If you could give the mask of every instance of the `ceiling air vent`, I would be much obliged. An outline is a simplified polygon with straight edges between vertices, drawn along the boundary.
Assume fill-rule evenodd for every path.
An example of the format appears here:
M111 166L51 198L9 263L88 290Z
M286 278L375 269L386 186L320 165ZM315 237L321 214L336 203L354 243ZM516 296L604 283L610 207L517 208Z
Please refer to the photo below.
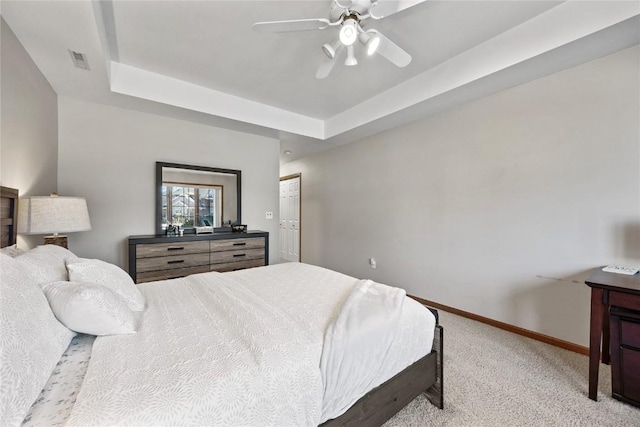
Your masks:
M83 53L76 52L71 50L69 50L72 60L75 66L75 67L86 70L90 70L90 68L85 56Z

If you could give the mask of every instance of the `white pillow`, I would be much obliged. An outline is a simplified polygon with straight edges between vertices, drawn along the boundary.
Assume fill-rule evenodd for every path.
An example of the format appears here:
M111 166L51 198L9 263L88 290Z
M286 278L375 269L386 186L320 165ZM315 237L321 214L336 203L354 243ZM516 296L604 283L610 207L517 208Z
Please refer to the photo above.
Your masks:
M68 274L66 268L66 263L76 261L80 258L68 250L58 245L42 245L30 250L24 254L15 259L20 263L34 275L39 285L57 281L68 280Z
M13 244L13 245L1 248L0 251L1 252L13 258L17 257L26 253L26 251L22 249L18 248L16 244Z
M18 262L18 258L12 258L4 254L0 254L0 290L1 298L0 321L0 346L1 350L0 375L2 382L0 393L0 426L19 426L51 375L56 365L75 334L59 322L55 317L35 278Z
M43 290L56 317L66 326L70 329L77 332L94 335L104 335L131 334L136 332L136 320L133 313L122 298L106 287L92 283L67 282L63 281L43 285Z
M140 311L144 310L145 302L143 297L131 278L126 272L117 266L97 259L79 259L78 261L67 264L67 268L70 281L94 283L103 285L122 297L132 311Z

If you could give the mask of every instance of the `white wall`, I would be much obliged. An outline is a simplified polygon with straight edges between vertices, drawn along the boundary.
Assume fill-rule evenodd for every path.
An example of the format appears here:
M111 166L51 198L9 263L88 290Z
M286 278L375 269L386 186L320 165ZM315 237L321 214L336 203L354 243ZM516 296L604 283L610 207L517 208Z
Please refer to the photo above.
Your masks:
M640 266L640 88L639 48L635 47L372 137L282 166L281 175L302 173L302 261L405 288L410 294L581 345L588 346L589 290L583 281L593 267L614 263ZM369 257L376 257L379 267L374 270L367 265Z
M1 37L1 89L0 180L2 185L19 189L20 196L39 195L47 195L57 191L58 130L57 123L57 95L4 20L0 17ZM42 243L43 236L18 236L18 245L23 248L32 247Z
M69 235L69 248L83 257L102 259L127 268L127 236L155 233L155 161L161 161L242 170L242 220L251 229L259 229L270 232L270 262L276 262L278 251L278 224L276 220L265 220L265 211L277 211L278 195L279 141L273 139L140 112L82 101L66 97L59 97L59 159L58 184L60 195L86 196L92 224L92 231Z

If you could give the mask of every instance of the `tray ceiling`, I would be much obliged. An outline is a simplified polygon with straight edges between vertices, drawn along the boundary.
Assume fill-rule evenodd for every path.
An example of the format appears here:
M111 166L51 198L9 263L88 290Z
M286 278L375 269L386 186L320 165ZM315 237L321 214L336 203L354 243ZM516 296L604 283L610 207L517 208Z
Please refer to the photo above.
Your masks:
M148 111L280 138L282 150L295 151L291 159L363 137L614 52L639 43L640 3L625 1L424 1L368 26L378 29L414 57L407 68L397 68L381 57L358 55L359 65L350 68L339 64L327 79L317 80L314 72L325 58L320 46L333 40L337 30L265 34L252 31L251 24L260 21L327 17L331 1L2 1L2 15L58 94ZM73 68L67 49L85 53L91 68L89 72Z

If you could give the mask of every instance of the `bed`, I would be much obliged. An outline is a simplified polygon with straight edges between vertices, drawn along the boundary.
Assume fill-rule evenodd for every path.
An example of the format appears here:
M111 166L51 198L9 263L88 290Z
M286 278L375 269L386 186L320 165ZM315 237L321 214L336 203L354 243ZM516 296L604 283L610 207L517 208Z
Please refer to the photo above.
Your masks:
M207 273L137 286L145 307L132 315L136 333L124 332L97 336L80 333L70 338L66 327L52 324L58 319L45 312L57 338L54 351L15 350L32 358L44 353L54 353L46 363L42 362L41 384L32 385L30 393L17 393L8 387L22 379L3 380L3 394L15 394L9 409L14 410L18 400L32 400L19 421L2 419L5 425L319 425L381 425L423 391L432 403L442 409L442 329L433 313L394 288L354 278L326 269L294 262L227 273ZM52 256L51 250L64 261L67 271L57 271L58 279L68 276L50 285L41 282L51 280L39 264L31 264L52 309L57 309L52 290L67 292L81 266L90 263L60 249L40 247L9 260L3 256L3 287L7 281L4 271L37 256ZM17 201L17 191L2 191L3 248L16 242L11 223ZM13 348L5 345L4 331L13 328L3 312L3 365ZM3 291L3 309L11 293ZM127 295L116 303L130 302ZM56 310L61 321L67 320Z

